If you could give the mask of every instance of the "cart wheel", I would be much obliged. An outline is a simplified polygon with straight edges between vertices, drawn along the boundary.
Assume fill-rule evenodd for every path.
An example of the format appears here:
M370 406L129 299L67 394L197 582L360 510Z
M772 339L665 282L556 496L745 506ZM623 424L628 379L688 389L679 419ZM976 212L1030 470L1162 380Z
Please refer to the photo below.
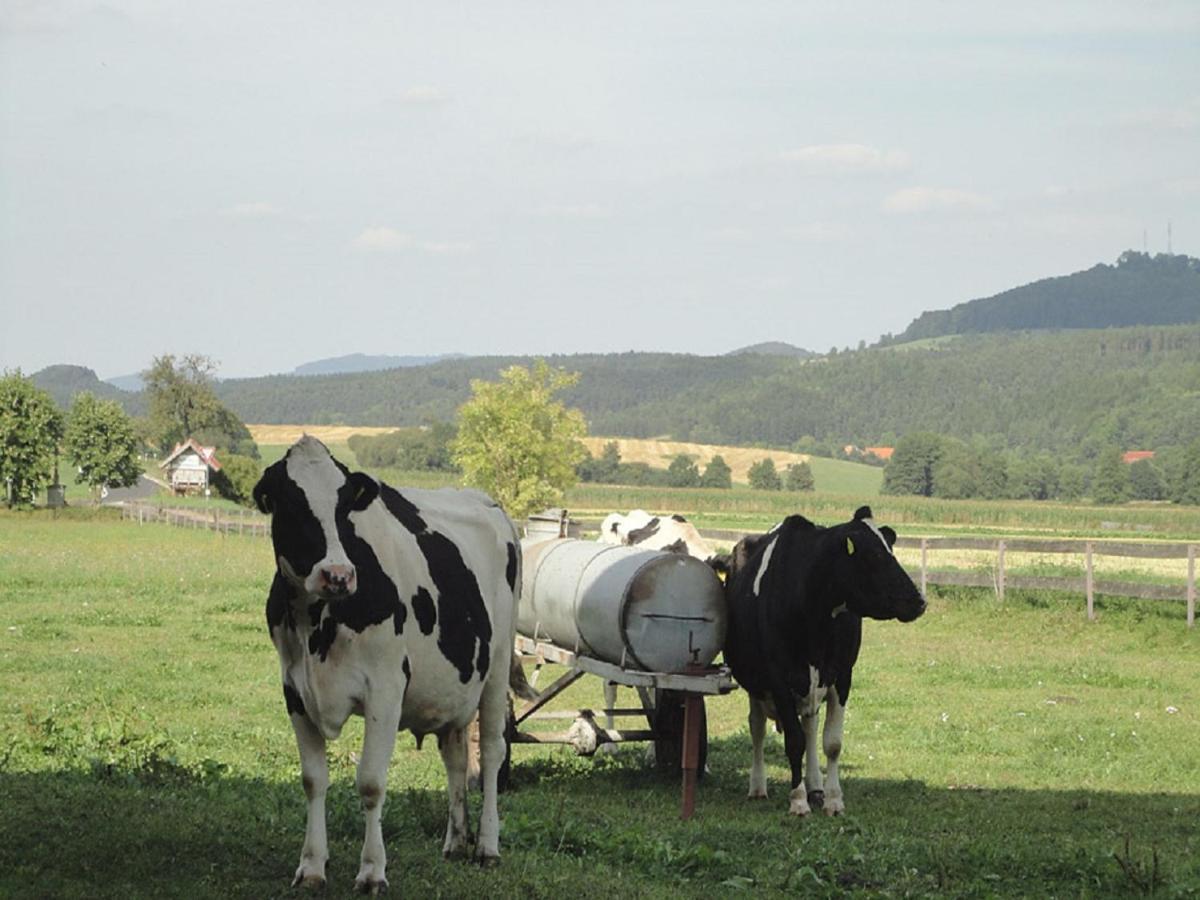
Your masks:
M672 775L681 774L682 762L685 693L679 691L655 689L655 730L660 735L654 744L655 767L661 772ZM697 779L704 777L707 753L707 733L706 712L702 703L701 710Z

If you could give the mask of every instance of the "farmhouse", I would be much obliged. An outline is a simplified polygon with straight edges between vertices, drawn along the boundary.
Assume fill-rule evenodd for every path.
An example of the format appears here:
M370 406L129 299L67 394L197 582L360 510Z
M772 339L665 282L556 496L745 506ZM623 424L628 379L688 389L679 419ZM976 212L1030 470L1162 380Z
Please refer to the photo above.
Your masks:
M168 483L174 493L182 494L203 492L210 484L211 474L220 471L221 466L215 455L215 448L202 446L192 437L176 445L161 466L165 471Z

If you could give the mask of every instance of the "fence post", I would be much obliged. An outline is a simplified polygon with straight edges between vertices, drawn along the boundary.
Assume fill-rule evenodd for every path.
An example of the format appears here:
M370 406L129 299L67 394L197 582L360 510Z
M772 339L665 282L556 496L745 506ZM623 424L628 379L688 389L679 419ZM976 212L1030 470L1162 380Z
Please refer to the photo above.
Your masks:
M1196 549L1196 545L1189 545L1188 550L1188 572L1187 595L1187 627L1193 627L1195 619L1196 591L1196 578L1195 573Z
M1095 617L1094 610L1094 581L1093 558L1093 545L1090 541L1085 544L1085 579L1086 607L1087 617L1089 621L1094 621Z
M927 576L926 572L927 554L927 539L922 536L920 547L920 589L922 597L927 597Z
M998 570L997 589L999 602L1003 603L1005 599L1005 566L1006 544L1003 540L998 542Z

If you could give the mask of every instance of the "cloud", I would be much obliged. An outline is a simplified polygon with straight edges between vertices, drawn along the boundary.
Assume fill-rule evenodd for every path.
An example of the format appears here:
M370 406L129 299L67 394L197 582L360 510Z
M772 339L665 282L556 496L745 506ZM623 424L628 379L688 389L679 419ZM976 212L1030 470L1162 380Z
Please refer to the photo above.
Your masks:
M599 204L591 203L582 203L583 204L548 205L541 207L535 211L538 215L550 218L573 220L596 220L608 218L610 214L609 209Z
M991 199L977 193L951 188L938 188L918 186L895 191L883 201L883 208L886 212L898 214L921 214L939 212L983 212L993 210L996 206Z
M282 210L267 201L243 202L220 210L221 215L229 218L248 219L260 219L277 217L282 214Z
M911 160L908 154L901 150L883 150L860 143L810 145L780 153L780 160L808 174L825 175L835 174L858 175L886 174L907 171L911 166Z
M474 248L474 243L466 241L421 241L416 244L417 248L423 252L433 255L457 255L471 252Z
M474 251L474 243L467 241L441 241L419 240L408 234L389 227L377 226L363 229L350 245L359 250L369 252L393 253L414 251L436 256L458 255Z
M740 244L749 243L754 240L754 234L747 228L736 226L727 226L712 231L711 235L715 240L726 243Z
M357 249L374 252L395 252L409 249L413 247L414 241L409 235L387 227L367 227L351 243Z
M446 92L439 88L427 85L418 85L407 89L390 99L397 104L407 106L438 106L448 103L451 98Z
M1200 128L1200 100L1194 100L1171 107L1146 108L1127 112L1120 117L1121 124L1131 129L1161 132L1191 132Z
M794 240L804 242L820 243L843 240L851 236L849 227L841 223L813 222L803 224L789 228L785 232L788 237Z

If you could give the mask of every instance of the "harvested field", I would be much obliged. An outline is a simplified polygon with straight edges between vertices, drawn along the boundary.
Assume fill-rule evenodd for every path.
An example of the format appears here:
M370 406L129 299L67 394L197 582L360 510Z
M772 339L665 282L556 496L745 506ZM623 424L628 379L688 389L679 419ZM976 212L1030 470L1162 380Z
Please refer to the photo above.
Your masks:
M315 437L327 444L345 443L352 434L374 435L396 431L395 427L267 424L248 424L247 427L256 443L268 445L290 445L306 433Z
M639 439L589 436L582 441L594 456L599 456L606 444L612 441L616 442L623 462L642 462L656 468L665 469L674 457L681 453L692 456L702 471L714 455L721 455L731 468L733 481L746 483L750 466L764 458L771 458L780 473L791 464L810 461L809 455L780 450L716 445L649 439Z

